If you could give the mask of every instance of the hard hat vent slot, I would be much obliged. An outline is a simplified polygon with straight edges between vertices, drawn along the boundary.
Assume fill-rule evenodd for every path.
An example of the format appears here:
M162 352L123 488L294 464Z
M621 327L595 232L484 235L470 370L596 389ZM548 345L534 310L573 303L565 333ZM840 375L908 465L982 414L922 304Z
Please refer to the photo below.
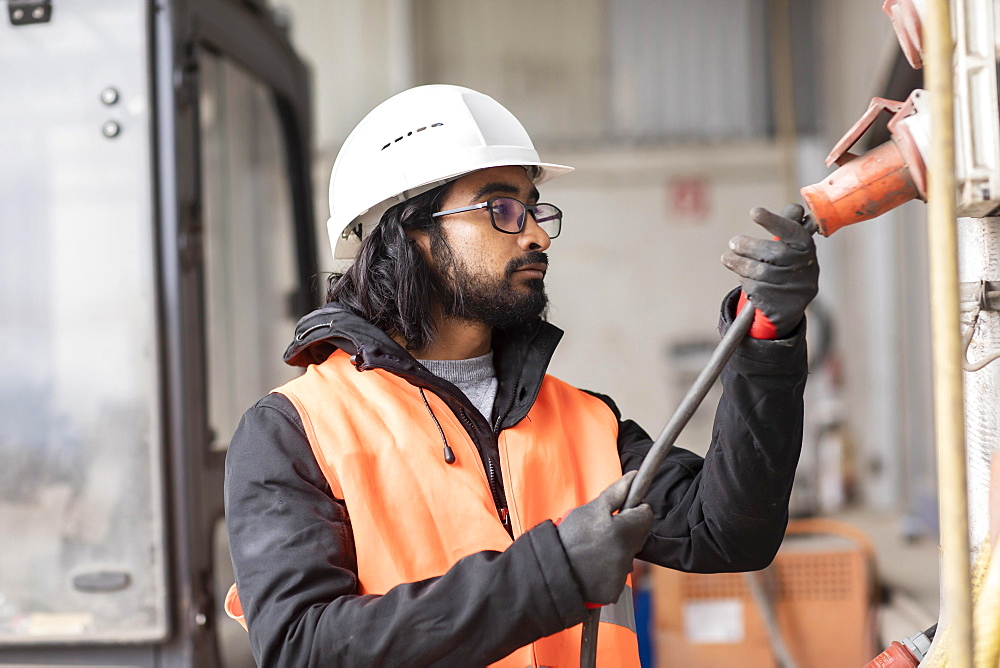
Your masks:
M402 140L404 136L400 136L394 140L385 144L380 150L384 150L393 144ZM421 132L429 128L428 126L423 126L418 128L414 131L409 131L405 136L406 137L412 136L415 132ZM443 126L444 124L440 122L430 125L429 127L434 128Z

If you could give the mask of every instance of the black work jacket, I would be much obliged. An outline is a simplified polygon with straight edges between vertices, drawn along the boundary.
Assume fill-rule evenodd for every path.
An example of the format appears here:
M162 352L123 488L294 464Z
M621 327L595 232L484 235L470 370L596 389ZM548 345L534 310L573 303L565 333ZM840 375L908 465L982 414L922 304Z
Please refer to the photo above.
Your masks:
M269 394L246 412L231 442L226 463L226 519L235 574L256 660L263 666L362 665L467 665L498 660L518 647L581 622L587 611L554 525L547 521L525 533L503 552L480 552L462 559L440 577L397 586L382 596L357 594L357 566L349 510L342 499L335 498L313 454L295 408L282 394ZM712 441L705 459L675 446L662 464L646 498L656 514L654 528L638 558L687 572L730 572L762 569L772 561L784 534L790 490L802 438L802 397L807 371L804 323L788 338L774 341L744 340L722 374L723 392L715 417ZM473 418L469 434L480 450L499 510L504 503L495 433L520 421L530 409L562 331L542 321L494 337L494 359L499 387L489 423L457 388L427 371L381 330L334 304L303 317L284 359L300 367L323 361L336 347L346 350L360 368L384 368L441 397L453 409ZM621 415L609 398L599 394L619 419L618 449L623 471L638 469L653 442L643 429ZM738 289L724 299L719 329L726 330L732 321Z

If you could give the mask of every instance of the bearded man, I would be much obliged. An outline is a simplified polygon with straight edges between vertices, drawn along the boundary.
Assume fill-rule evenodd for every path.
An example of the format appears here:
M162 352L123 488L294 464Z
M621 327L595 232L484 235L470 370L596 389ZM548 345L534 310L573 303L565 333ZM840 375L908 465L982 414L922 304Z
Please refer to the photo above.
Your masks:
M570 666L579 663L580 626L590 606L601 605L598 666L639 665L629 580L633 556L675 569L699 572L755 570L770 563L783 537L789 494L801 440L803 390L806 372L803 311L815 292L818 273L812 240L794 221L757 209L753 217L783 241L735 238L723 261L738 274L760 322L725 370L712 443L705 459L675 447L661 466L644 505L617 513L652 441L638 425L622 418L610 398L578 389L545 373L561 332L545 321L547 252L562 228L562 211L540 200L537 186L571 168L541 162L522 125L493 98L456 86L423 86L403 92L374 109L349 136L332 170L330 231L335 257L353 263L331 279L327 305L300 320L285 359L306 372L265 397L246 413L228 451L226 484L227 524L236 579L226 609L247 627L256 661L265 666L352 665ZM739 289L723 300L722 328L736 316ZM610 351L608 363L623 364L620 351Z

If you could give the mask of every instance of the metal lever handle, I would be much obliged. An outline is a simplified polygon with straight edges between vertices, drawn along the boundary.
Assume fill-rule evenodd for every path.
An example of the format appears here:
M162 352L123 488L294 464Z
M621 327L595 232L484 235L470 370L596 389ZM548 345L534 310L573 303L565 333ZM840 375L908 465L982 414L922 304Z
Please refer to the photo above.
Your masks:
M746 337L754 320L756 310L750 303L737 316L722 339L713 352L706 366L702 370L648 452L630 488L623 509L634 508L640 504L648 491L657 471L679 435L701 403L742 340ZM596 668L597 639L601 608L591 609L583 625L581 643L581 668ZM815 234L819 227L808 215L802 223L811 234Z
M735 350L747 334L754 320L755 310L749 303L737 316L723 338L714 350L708 363L702 370L645 457L632 484L623 509L634 508L642 502L660 466L679 435L711 388ZM589 611L583 626L581 642L581 668L596 668L597 636L601 607Z

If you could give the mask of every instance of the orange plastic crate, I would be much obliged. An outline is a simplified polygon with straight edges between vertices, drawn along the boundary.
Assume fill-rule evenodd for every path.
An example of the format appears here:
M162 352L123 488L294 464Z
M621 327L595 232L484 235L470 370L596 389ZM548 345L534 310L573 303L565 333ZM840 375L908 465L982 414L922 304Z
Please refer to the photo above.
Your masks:
M875 557L866 535L848 524L831 520L810 519L790 521L785 540L772 565L760 574L748 575L762 579L770 596L783 642L798 665L813 668L862 666L877 653L875 641ZM771 668L778 665L761 609L755 602L746 574L689 574L656 567L652 575L656 627L657 665L663 668L686 668L731 666Z

